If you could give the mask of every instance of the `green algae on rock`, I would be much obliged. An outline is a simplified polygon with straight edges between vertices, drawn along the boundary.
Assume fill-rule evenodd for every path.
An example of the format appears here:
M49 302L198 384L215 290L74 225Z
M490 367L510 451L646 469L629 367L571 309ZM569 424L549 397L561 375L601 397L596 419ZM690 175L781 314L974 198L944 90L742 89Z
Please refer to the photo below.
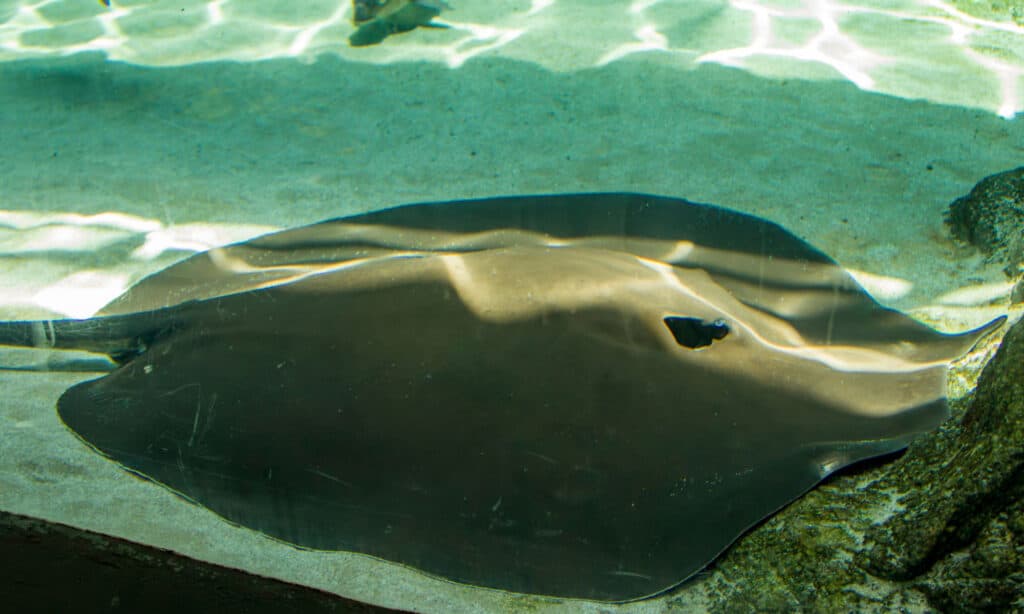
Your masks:
M1021 273L1021 267L1024 263L1024 166L989 176L978 182L968 195L957 199L950 205L946 220L954 237L976 246L994 260L1005 264L1007 275L1015 276Z

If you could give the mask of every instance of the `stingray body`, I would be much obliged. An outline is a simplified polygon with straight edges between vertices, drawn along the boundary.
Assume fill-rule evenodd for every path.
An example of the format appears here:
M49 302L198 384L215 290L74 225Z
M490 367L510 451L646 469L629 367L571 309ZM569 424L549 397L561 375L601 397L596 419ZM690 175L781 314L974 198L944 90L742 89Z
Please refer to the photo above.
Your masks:
M301 547L366 553L460 582L528 593L619 601L644 597L673 587L705 566L745 530L806 491L831 472L858 460L899 450L916 434L933 428L947 416L944 394L947 361L969 348L983 331L947 337L877 304L835 262L773 223L716 207L637 194L586 194L504 198L414 205L324 222L201 253L144 280L88 321L9 322L0 326L0 342L103 351L119 364L110 374L69 388L57 408L68 427L106 456L239 524Z

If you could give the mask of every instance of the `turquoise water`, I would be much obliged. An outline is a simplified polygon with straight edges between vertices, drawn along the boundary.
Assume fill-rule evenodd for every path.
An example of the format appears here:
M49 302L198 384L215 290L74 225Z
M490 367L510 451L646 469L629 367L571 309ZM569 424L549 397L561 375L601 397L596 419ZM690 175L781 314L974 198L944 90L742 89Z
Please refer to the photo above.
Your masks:
M726 206L776 221L839 260L882 302L945 330L962 331L1004 313L1009 284L998 265L951 241L942 220L946 206L985 176L1020 165L1024 135L1016 115L1023 109L1024 31L1012 9L974 2L722 2L512 0L452 1L435 28L418 28L369 47L351 48L351 6L346 2L121 2L0 0L0 316L6 319L88 316L140 279L195 252L275 230L404 203L515 194L610 191L650 192ZM4 373L3 423L19 436L0 442L0 507L184 551L191 555L389 605L408 605L431 595L449 604L482 600L498 608L502 597L445 585L377 562L294 551L234 529L152 485L126 478L110 463L82 452L53 414L54 401L76 378L63 373L35 377ZM47 490L23 470L27 462L63 487ZM131 514L108 514L124 500L133 501ZM71 478L69 464L86 472Z

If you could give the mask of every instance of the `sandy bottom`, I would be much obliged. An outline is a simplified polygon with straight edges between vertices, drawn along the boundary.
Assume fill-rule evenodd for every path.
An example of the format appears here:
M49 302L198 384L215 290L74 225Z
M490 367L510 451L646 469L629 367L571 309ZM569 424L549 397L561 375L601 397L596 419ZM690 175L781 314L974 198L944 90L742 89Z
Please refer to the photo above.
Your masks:
M1018 166L1024 154L1024 125L998 117L1019 108L998 75L973 63L974 87L960 79L970 64L892 95L862 90L822 62L761 58L742 69L693 60L709 52L707 40L734 40L743 49L758 12L731 27L662 16L667 50L609 56L626 43L604 44L621 33L601 31L597 17L567 3L495 2L491 18L502 33L518 23L525 32L489 50L480 25L488 17L457 6L458 28L415 32L360 55L317 51L348 36L344 13L298 52L286 58L292 35L269 47L261 61L226 61L255 47L216 30L197 35L195 24L149 34L144 28L109 53L138 63L107 62L99 51L58 57L71 44L56 33L26 48L27 28L0 30L6 60L0 66L0 317L6 319L88 315L137 279L197 250L276 229L407 202L539 192L632 191L666 194L747 211L781 223L854 270L881 301L947 330L963 330L1007 311L1008 283L997 265L950 241L942 220L946 206L984 176ZM90 374L1 372L0 379L0 507L134 539L209 560L322 588L371 602L430 611L483 611L518 606L557 610L568 605L458 586L358 555L302 552L230 525L154 485L135 479L90 451L61 425L52 408L63 389ZM858 30L861 42L870 35L949 51L942 23L892 18L883 37L877 24ZM917 59L866 70L876 90L889 91L890 76ZM985 35L1010 37L997 54L1010 67L1021 42L1015 29L996 29ZM27 364L43 359L36 353L3 351L0 364ZM452 56L453 44L472 34L477 53ZM8 3L0 3L7 25L25 17ZM661 2L635 2L652 21ZM103 15L92 8L71 25L96 22ZM703 3L742 15L741 3ZM92 38L80 34L79 46L111 35L103 28ZM204 12L223 2L182 4ZM524 26L531 6L537 10L533 30ZM153 3L136 2L138 22ZM182 47L199 56L173 62ZM902 23L920 39L896 36ZM43 3L48 10L69 10L66 3ZM787 36L812 39L795 26ZM261 16L224 23L262 23ZM658 609L650 603L625 609Z

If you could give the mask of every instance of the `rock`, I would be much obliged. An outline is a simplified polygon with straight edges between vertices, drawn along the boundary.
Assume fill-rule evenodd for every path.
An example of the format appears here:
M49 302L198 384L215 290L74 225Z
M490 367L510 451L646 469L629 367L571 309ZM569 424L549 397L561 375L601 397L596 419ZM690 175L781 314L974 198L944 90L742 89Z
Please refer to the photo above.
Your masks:
M911 581L936 607L959 611L1024 608L1024 323L1018 323L1007 333L1000 348L979 379L976 395L960 424L951 424L944 434L926 439L888 472L879 485L906 493L901 502L905 510L868 531L862 562L867 569L886 578Z
M1021 271L1024 264L1024 167L1014 169L987 177L978 183L967 196L959 198L950 205L946 220L950 226L953 236L976 246L996 261L1004 262L1008 275L1015 276Z

